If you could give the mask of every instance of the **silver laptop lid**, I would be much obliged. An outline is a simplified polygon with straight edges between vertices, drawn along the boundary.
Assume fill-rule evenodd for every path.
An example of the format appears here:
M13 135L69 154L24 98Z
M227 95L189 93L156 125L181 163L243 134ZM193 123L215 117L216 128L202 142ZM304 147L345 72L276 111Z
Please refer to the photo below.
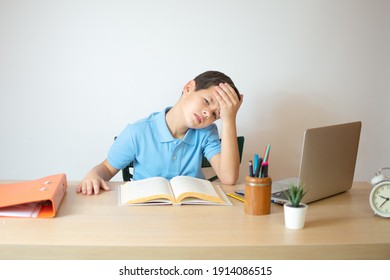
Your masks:
M334 195L348 190L352 187L359 143L361 128L361 121L309 129L305 131L300 170L299 179L309 191L302 200L305 204Z

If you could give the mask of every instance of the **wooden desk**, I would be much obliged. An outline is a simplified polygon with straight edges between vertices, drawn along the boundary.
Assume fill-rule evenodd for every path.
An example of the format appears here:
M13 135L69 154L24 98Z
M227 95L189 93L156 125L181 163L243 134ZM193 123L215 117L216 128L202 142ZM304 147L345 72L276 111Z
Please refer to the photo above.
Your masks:
M283 207L272 204L271 214L264 216L249 216L243 212L243 203L232 199L234 206L144 206L122 207L117 206L118 199L117 186L120 183L110 182L112 190L97 196L85 196L75 193L76 182L69 182L68 191L59 209L58 217L50 219L0 218L0 259L390 259L390 220L374 216L368 202L370 187L368 183L355 183L350 191L309 205L305 228L301 230L289 230L284 227ZM225 191L232 191L234 187L224 186Z

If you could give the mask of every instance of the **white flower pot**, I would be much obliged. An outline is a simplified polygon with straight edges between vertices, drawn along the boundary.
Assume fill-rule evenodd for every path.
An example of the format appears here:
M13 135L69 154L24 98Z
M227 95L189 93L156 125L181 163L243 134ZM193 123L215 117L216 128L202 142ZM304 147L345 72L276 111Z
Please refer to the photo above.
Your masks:
M285 204L284 205L284 212L285 226L290 229L301 229L304 227L307 209L309 205L302 203L301 202L300 207L292 207L291 204L287 203Z

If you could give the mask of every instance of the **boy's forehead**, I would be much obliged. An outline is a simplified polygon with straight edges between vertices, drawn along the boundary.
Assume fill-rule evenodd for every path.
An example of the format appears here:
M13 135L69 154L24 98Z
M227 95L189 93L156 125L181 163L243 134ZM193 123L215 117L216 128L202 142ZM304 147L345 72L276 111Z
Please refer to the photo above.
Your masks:
M213 86L207 89L203 90L204 95L211 99L212 102L217 102L215 95L215 86Z
M209 88L201 90L202 91L206 92L212 95L214 95L214 93L216 90L217 86L213 86L215 85L209 87Z

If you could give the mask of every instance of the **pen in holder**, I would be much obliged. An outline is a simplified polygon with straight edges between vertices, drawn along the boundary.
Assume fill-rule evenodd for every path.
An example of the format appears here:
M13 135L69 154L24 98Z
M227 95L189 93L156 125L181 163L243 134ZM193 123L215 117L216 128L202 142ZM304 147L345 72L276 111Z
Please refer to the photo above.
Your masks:
M271 193L272 179L269 177L261 178L246 176L245 183L245 203L244 210L246 214L253 215L265 215L270 214L271 202Z

